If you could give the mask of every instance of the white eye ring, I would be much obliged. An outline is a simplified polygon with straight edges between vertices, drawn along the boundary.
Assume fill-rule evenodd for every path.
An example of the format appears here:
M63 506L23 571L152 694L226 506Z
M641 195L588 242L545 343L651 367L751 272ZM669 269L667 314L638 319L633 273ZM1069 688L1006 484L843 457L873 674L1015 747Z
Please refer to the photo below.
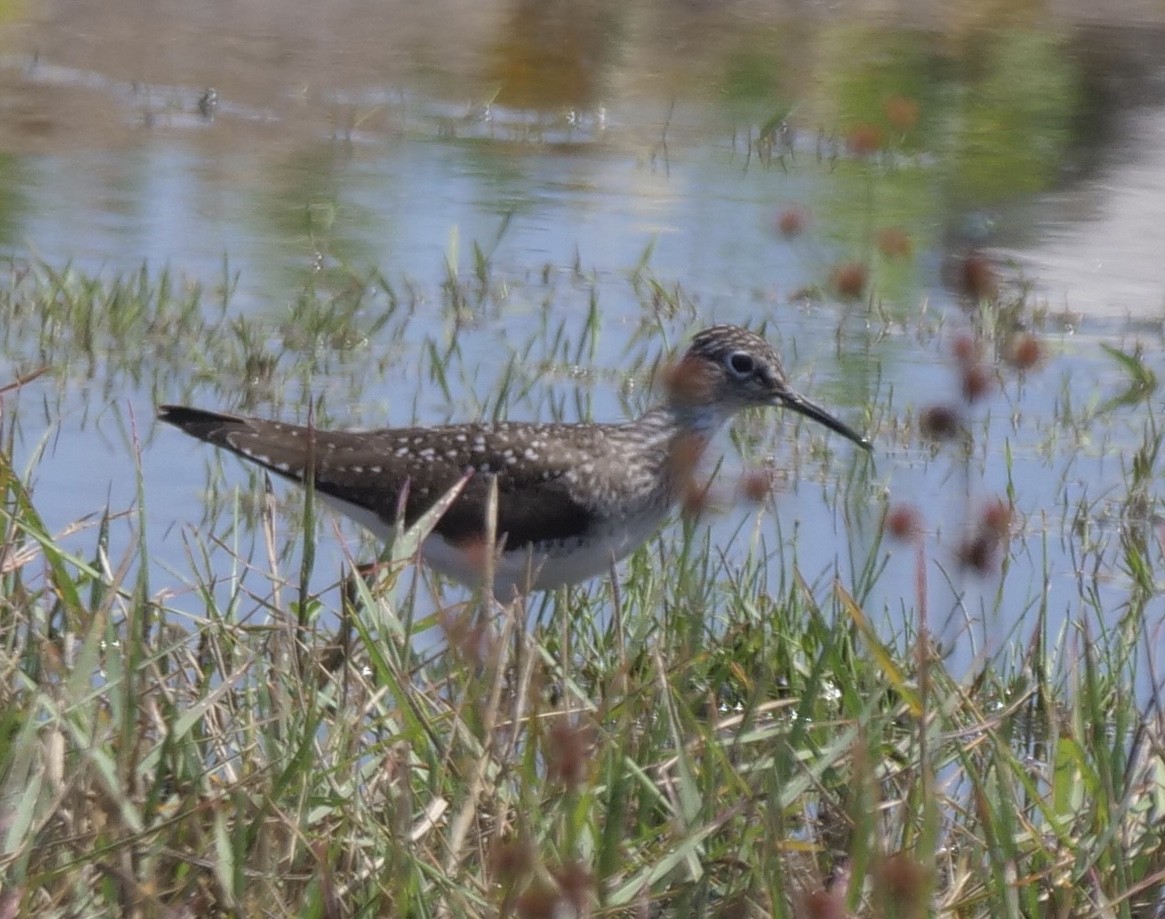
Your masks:
M740 378L744 378L749 376L756 370L756 362L752 355L744 351L737 351L730 354L727 359L726 364L731 373Z

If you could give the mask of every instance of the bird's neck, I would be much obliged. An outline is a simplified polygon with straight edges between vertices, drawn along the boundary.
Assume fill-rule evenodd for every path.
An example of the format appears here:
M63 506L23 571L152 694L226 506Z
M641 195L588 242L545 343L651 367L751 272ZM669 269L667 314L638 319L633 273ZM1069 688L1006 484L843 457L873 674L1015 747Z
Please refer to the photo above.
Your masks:
M706 446L727 421L729 416L711 406L701 405L697 406L666 404L652 409L637 419L622 426L639 444L641 449L674 455L678 452L696 455L701 454Z
M701 436L709 440L723 427L730 418L730 414L713 404L683 404L671 403L655 407L643 415L636 423L645 429L658 431L661 437L665 438L680 435Z
M634 439L642 455L651 459L648 465L652 470L653 484L651 490L654 495L667 497L662 506L666 507L684 495L692 482L708 444L730 416L712 406L666 404L650 410L641 417L625 426L628 435Z

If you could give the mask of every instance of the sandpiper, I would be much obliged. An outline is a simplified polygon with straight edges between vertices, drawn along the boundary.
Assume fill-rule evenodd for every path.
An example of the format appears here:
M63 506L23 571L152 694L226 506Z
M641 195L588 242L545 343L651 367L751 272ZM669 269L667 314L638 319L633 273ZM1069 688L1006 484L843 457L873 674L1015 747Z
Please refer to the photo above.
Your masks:
M233 452L282 477L301 483L310 473L318 497L386 540L392 533L403 495L404 524L409 526L467 474L465 486L423 543L422 558L436 571L469 586L479 586L488 559L486 510L491 476L497 488L494 594L500 599L577 582L602 574L649 539L687 490L700 457L713 436L739 409L780 405L815 420L869 451L869 441L824 409L790 388L777 355L764 338L742 327L718 324L695 335L687 352L665 372L665 400L638 418L624 423L481 423L355 431L332 431L175 405L161 405L158 418L199 439Z

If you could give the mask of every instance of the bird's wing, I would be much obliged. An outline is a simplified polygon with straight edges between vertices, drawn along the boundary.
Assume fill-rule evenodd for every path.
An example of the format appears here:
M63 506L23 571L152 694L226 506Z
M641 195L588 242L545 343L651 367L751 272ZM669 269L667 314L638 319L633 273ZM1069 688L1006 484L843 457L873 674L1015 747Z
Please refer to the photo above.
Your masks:
M159 418L200 439L230 451L282 477L302 483L311 470L316 490L323 494L372 511L390 527L395 519L406 483L405 523L410 526L469 471L474 473L455 502L436 524L435 531L455 544L480 539L484 532L490 475L498 475L498 515L496 531L510 549L548 540L585 535L594 518L593 511L575 497L569 456L541 456L536 466L524 458L515 444L529 442L532 436L554 441L558 425L447 426L442 428L403 428L361 432L334 431L178 406L161 406Z

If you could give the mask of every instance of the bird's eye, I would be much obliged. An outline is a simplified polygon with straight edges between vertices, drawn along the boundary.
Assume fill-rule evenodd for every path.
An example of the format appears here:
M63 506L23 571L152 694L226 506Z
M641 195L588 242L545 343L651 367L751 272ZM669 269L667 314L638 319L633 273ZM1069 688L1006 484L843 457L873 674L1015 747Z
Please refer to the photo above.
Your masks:
M740 351L742 352L735 352L729 356L727 363L729 368L734 375L743 378L753 373L756 366L754 359L749 353Z

